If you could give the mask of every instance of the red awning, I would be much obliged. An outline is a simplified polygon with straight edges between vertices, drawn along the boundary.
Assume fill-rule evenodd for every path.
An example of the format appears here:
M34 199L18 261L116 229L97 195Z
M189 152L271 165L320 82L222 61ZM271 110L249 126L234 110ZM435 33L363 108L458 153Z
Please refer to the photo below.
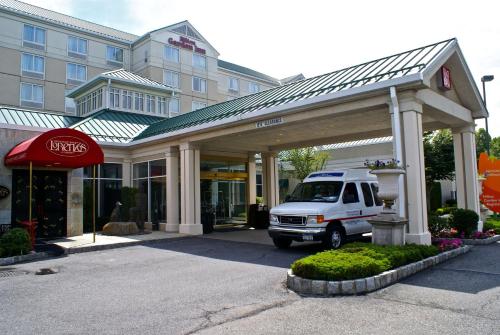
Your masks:
M98 144L91 138L87 135L79 131L68 128L61 128L48 131L23 142L12 148L4 158L4 162L6 166L20 166L29 165L30 161L35 166L49 166L67 168L77 168L104 163L104 155Z

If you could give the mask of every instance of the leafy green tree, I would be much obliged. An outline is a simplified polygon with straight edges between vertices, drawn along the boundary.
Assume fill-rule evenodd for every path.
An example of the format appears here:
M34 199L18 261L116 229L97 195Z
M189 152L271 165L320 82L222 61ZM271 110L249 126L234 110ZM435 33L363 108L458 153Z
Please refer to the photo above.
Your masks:
M296 179L302 180L308 176L311 172L318 171L323 169L329 156L328 153L319 150L313 147L308 147L306 148L294 149L286 151L280 152L280 158L282 161L290 163L294 169L293 174Z
M500 158L500 137L494 137L490 143L490 155L496 157L496 158Z
M491 135L487 134L485 129L483 128L479 128L476 132L475 136L476 142L476 150L477 158L479 158L479 155L483 152L487 152L487 145L489 142L491 147Z

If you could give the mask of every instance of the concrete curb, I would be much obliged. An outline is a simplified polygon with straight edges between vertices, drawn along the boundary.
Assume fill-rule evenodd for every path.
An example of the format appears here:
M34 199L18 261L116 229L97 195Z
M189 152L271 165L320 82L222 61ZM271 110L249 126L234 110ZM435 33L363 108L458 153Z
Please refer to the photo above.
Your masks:
M25 255L13 256L12 257L0 258L0 266L3 266L10 265L22 262L38 260L39 260L50 257L48 256L50 255L46 252L40 252L36 253L33 253Z
M472 247L467 245L456 249L444 252L417 262L405 265L395 269L389 270L375 276L351 280L335 281L312 280L299 277L293 274L290 268L287 273L287 287L297 293L307 295L325 296L348 295L355 295L368 293L390 285L404 278L445 261L470 251Z
M496 235L491 237L483 239L461 239L464 245L486 245L494 243L500 241L500 235ZM453 240L456 238L433 238L433 241L439 242L449 240Z

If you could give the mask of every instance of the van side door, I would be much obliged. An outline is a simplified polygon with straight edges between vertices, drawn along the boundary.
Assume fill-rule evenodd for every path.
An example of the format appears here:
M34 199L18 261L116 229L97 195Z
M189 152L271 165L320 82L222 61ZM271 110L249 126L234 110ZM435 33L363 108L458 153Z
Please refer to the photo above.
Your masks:
M372 192L372 188L368 182L361 182L360 184L362 192L365 207L362 214L363 218L361 225L364 233L371 231L371 224L369 224L367 220L371 218L366 216L373 216L378 215L379 211L375 204L374 198Z
M361 234L363 232L363 228L361 225L361 221L360 216L362 216L363 208L361 204L360 199L357 183L353 182L348 182L345 186L342 196L342 200L343 204L342 206L344 215L342 221L344 226L346 230L347 235L357 234Z

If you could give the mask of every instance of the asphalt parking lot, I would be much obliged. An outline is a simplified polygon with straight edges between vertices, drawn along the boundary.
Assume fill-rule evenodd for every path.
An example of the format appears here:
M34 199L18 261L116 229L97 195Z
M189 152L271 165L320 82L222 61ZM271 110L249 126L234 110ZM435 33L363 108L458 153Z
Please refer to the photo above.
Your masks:
M474 248L470 253L409 278L388 288L365 296L330 298L301 297L284 288L285 272L293 260L318 251L317 245L298 245L286 251L279 250L268 244L236 241L225 236L218 238L187 238L168 240L148 245L70 255L66 257L18 265L11 269L16 276L0 277L1 316L0 334L274 334L500 334L500 244ZM33 273L41 268L53 268L57 274L40 276Z

